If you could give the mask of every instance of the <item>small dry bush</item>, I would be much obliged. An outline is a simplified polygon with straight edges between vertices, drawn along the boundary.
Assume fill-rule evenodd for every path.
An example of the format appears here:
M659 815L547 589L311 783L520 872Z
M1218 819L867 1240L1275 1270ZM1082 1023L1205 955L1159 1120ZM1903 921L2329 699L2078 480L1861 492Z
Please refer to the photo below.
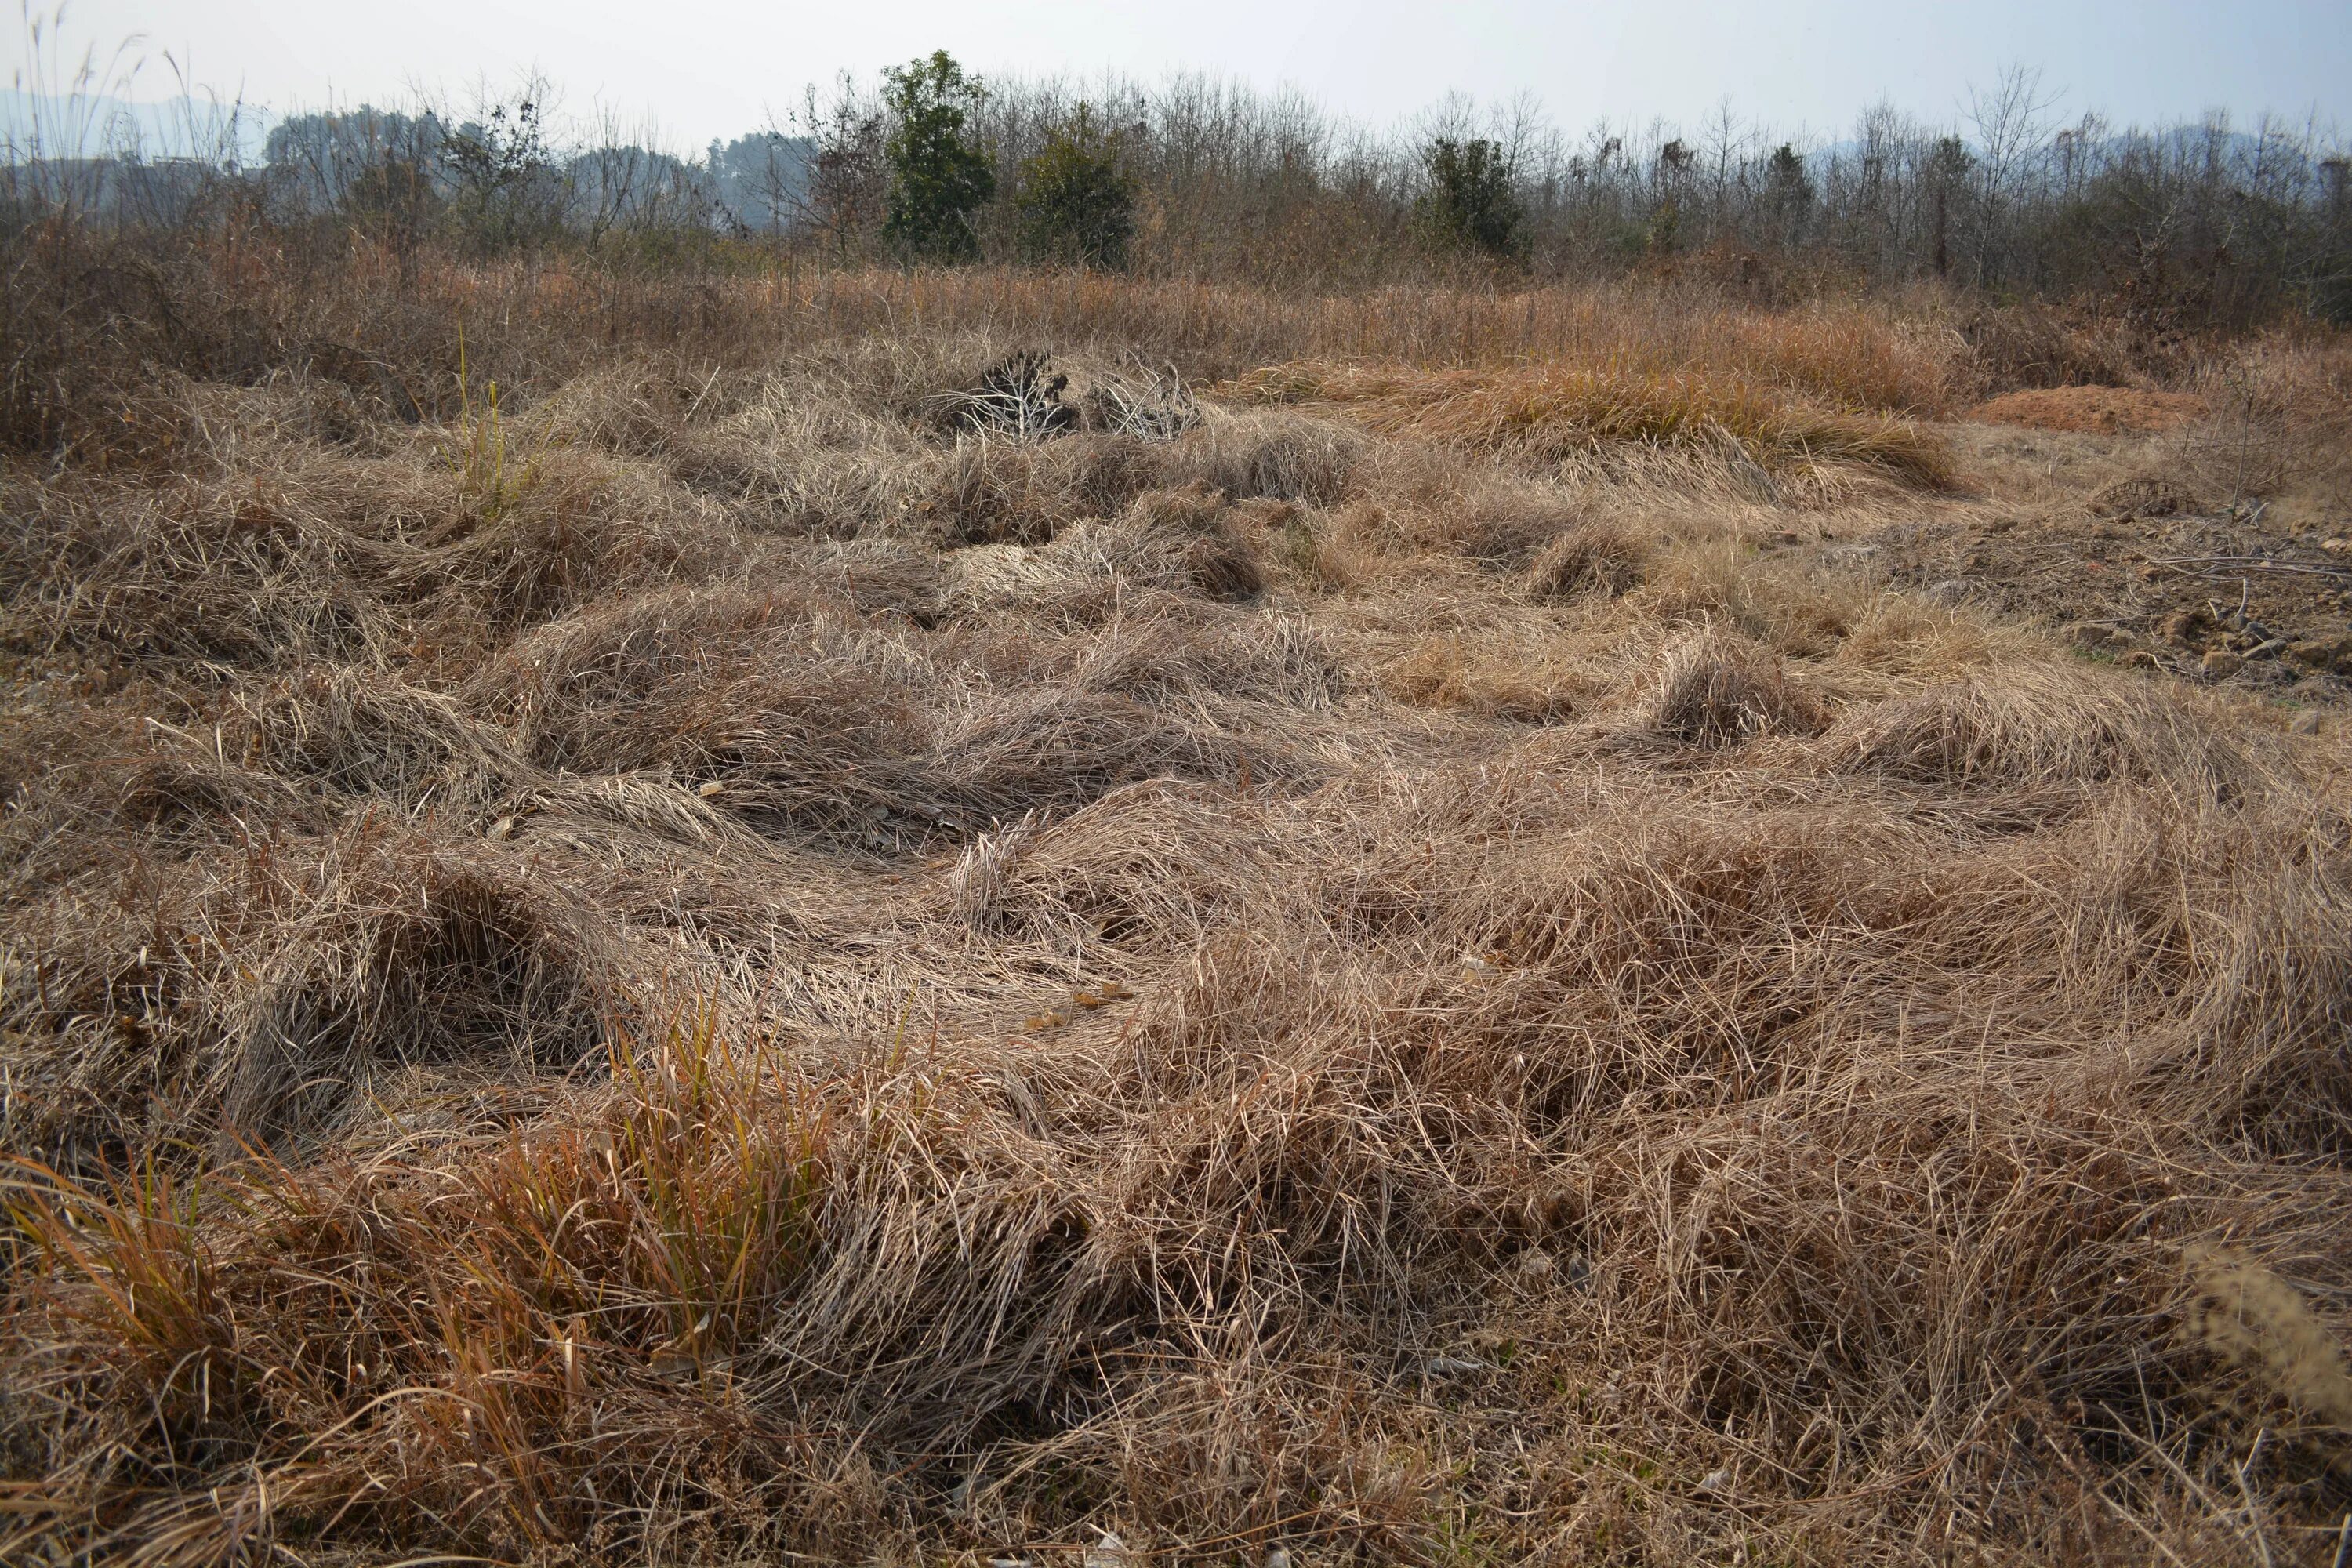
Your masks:
M2151 373L2171 368L2161 348L2119 317L2104 319L2049 304L2031 303L2009 308L1979 308L1963 318L1958 328L1966 343L1969 364L1982 392L1998 393L2018 388L2046 388L2087 385L2126 386L2143 383Z
M2301 505L2323 525L2352 487L2352 466L2345 457L2347 436L2352 436L2352 360L2339 343L2298 343L2275 339L2230 345L2208 356L2185 378L2211 413L2211 419L2187 430L2165 456L2190 489L2226 505L2243 506L2273 499Z

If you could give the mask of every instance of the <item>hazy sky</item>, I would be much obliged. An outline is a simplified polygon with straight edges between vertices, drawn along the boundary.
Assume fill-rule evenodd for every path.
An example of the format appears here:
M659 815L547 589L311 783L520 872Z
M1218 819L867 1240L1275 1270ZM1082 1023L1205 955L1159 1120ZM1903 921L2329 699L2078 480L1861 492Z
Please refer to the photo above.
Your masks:
M1657 117L1692 127L1727 94L1740 116L1834 137L1880 98L1929 119L1953 119L1970 85L1990 82L2006 61L2039 66L2063 115L2097 108L2122 121L2179 118L2221 107L2244 119L2265 109L2352 127L2352 0L1979 0L1965 5L1895 0L1586 5L1514 0L1345 5L1307 0L1157 0L1153 5L798 2L784 0L79 0L67 7L63 35L72 54L140 35L134 98L165 98L176 89L166 50L202 85L272 110L395 100L417 86L462 102L480 78L499 89L533 66L559 83L568 113L606 104L684 148L756 127L796 103L803 85L945 47L981 73L1118 70L1153 79L1180 68L1297 87L1348 116L1385 123L1425 109L1452 89L1495 98L1531 89L1563 127ZM8 72L27 67L22 30L6 42Z

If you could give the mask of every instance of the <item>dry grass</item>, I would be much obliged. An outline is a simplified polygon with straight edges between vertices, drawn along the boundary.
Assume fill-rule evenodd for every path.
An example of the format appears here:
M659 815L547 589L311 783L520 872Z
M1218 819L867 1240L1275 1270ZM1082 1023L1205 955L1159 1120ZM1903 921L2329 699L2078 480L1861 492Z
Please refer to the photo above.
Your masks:
M1821 727L1820 704L1789 680L1778 659L1748 640L1707 626L1668 648L1638 714L1641 726L1649 731L1688 746L1717 747L1765 734L1812 732Z
M725 354L584 348L555 327L656 327L685 297L594 290L555 270L425 274L404 320L429 353L449 300L521 325L467 341L510 388L496 439L453 393L417 425L315 374L113 383L157 439L11 468L0 567L0 1140L8 1154L0 1556L142 1562L1067 1560L1108 1529L1157 1561L1921 1563L2326 1562L2346 1508L2346 1405L2352 870L2345 745L2250 705L2075 658L2042 632L1889 590L1848 547L1902 510L1984 508L1925 418L1975 396L1969 344L1935 315L1868 305L1771 316L1637 292L1295 300L1106 279L957 275L741 280L705 300ZM938 416L1015 352L1044 346L1071 378L1072 429L1008 436ZM2319 405L2336 362L2274 343L2247 375ZM1183 418L1103 420L1168 389L1137 361L1229 389Z
M1641 581L1649 550L1645 542L1623 531L1602 525L1578 523L1563 531L1545 544L1527 570L1527 584L1530 592L1541 597L1560 598L1593 591L1613 595L1625 593Z
M1733 454L1764 468L1811 479L1824 467L1842 465L1884 469L1921 489L1944 489L1954 478L1949 454L1940 439L1906 419L1832 412L1741 383L1685 374L1671 377L1550 366L1527 371L1426 373L1308 363L1253 371L1231 384L1234 395L1254 401L1337 407L1381 434L1452 441L1479 452L1554 466L1627 449L1705 455L1728 442Z

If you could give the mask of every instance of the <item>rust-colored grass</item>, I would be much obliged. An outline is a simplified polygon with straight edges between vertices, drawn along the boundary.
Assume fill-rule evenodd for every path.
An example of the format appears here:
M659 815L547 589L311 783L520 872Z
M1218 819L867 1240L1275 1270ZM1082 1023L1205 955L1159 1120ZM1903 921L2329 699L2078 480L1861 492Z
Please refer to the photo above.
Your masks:
M2019 390L1985 402L1969 410L1967 416L1976 422L2058 431L2111 434L2149 434L2175 430L2208 416L2208 400L2195 395L2111 386L2074 386L2059 388Z

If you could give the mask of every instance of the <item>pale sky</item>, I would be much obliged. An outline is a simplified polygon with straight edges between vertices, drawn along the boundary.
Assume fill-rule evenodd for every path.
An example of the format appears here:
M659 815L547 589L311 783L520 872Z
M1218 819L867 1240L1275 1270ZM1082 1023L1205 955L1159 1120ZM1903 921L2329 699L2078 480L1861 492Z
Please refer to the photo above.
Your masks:
M72 54L137 37L134 99L166 98L178 90L167 50L197 85L270 110L402 100L415 88L463 101L479 79L499 89L534 67L559 85L567 114L606 105L681 149L761 127L844 67L861 74L943 47L982 75L1119 72L1154 80L1179 68L1298 89L1345 116L1386 126L1430 107L1453 89L1490 100L1532 90L1556 122L1573 132L1599 119L1696 126L1727 94L1740 117L1834 139L1880 99L1931 121L1956 121L1969 87L1990 83L2009 61L2038 67L2063 118L2096 109L2123 122L2187 118L2224 108L2243 122L2263 110L2352 128L2352 4L2345 0L1979 0L1968 5L1868 0L1540 4L1537 0L1342 4L1316 0L1157 0L1152 5L914 3L814 5L764 0L68 0L62 34ZM26 71L28 48L21 27L5 43L5 74Z

